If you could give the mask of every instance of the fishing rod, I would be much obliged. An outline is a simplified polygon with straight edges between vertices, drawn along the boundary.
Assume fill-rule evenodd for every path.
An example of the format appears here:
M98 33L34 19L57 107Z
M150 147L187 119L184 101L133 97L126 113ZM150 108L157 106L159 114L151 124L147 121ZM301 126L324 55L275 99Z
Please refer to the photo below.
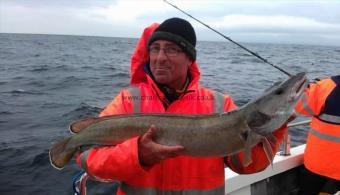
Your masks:
M292 75L288 72L270 62L266 59L262 57L256 53L250 50L244 46L236 42L230 38L226 36L220 32L214 29L208 25L199 20L181 9L176 6L177 5L172 4L166 0L163 0L163 1L176 9L180 11L186 15L200 23L221 36L226 39L235 44L238 46L251 54L256 57L263 61L264 63L268 64L277 69L285 74L289 76L291 76Z

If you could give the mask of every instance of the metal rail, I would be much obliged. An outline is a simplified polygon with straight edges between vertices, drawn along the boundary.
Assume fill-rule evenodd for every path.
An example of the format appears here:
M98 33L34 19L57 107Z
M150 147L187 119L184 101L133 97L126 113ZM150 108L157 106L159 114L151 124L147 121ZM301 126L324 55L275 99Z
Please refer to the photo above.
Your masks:
M290 127L293 127L302 125L306 125L310 123L311 121L311 119L303 121L292 123L290 123L286 126Z
M283 150L278 154L282 156L286 156L290 155L291 143L291 138L287 131L285 135L284 136L282 146L283 144ZM307 125L310 124L311 120L310 119L308 120L292 123L290 123L286 126L289 128L303 125Z

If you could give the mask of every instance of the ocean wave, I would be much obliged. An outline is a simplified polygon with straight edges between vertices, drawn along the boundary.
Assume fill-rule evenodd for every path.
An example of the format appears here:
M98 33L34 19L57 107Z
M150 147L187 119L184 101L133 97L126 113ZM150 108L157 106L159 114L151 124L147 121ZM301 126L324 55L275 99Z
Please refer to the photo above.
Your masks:
M116 73L107 75L105 75L105 77L116 78L128 78L130 75L127 73L120 72Z
M71 121L76 120L83 118L90 117L94 117L98 115L102 109L102 108L97 107L89 105L85 103L81 103L78 107L73 110L70 111L62 115L62 117L64 117Z
M9 92L5 92L3 93L8 93L14 95L12 96L23 95L41 95L45 94L45 93L37 91L29 90L19 89L15 89L17 90L7 91Z
M13 80L17 80L26 79L28 77L24 76L15 76L14 75Z
M47 85L46 80L34 80L29 82L28 81L27 86L37 87L41 88L46 86Z
M248 53L238 53L237 55L241 57L249 57L254 56Z
M53 68L56 70L69 70L69 66L68 66L64 64L60 65L57 66Z
M202 55L206 55L209 56L210 55L214 55L216 52L212 50L213 51L202 51Z
M47 65L40 65L42 66L38 66L34 67L28 71L35 72L40 72L49 71L51 67Z
M118 70L117 69L117 68L111 65L107 65L102 67L106 70L113 71L113 72Z
M12 96L27 95L44 95L45 93L37 91L30 90L20 89L16 89L14 90L5 92L3 93L12 94Z
M254 57L255 58L247 58L237 57L233 57L231 60L231 64L243 64L248 63L252 64L263 63L263 61L259 59Z
M10 115L14 114L14 112L6 111L0 111L0 116L5 115Z
M229 57L221 56L220 56L215 59L219 60L224 61L229 59Z
M51 65L46 65L48 69L48 71L52 72L50 73L59 72L66 72L73 71L73 68L70 66L64 63L62 63L58 61L55 62L50 64Z
M55 83L53 88L52 86L52 89L56 89L63 88L71 86L74 86L76 83L79 87L79 85L83 79L76 76L68 76L66 77L65 77L60 80L56 83Z
M44 42L43 42L39 40L35 40L34 39L33 44L40 45L38 46L44 45Z
M38 149L38 145L37 147L36 143L32 143L33 138L24 138L20 139L17 139L12 141L2 142L0 145L1 146L0 151L1 155L0 156L0 169L7 166L12 165L13 161L16 165L23 165L25 166L31 164L32 156L35 156L35 153Z
M244 59L238 58L232 58L231 60L231 64L242 64L244 61Z
M10 82L4 81L0 81L0 85L4 85L9 83Z
M243 99L236 99L235 102L236 105L240 106L244 105L252 100L251 98L247 98Z
M13 159L18 158L18 156L22 155L24 151L24 149L19 149L10 147L7 143L1 143L0 146L1 144L0 154L1 152L0 161L0 169L2 170L7 167L7 166L12 165L11 160L8 159Z
M43 150L45 151L41 153L36 155L33 160L31 164L29 165L32 166L39 166L48 165L50 164L49 157L49 151L47 150Z
M73 76L68 76L64 78L63 79L61 83L66 83L79 81L81 79L79 77Z
M336 64L336 62L331 59L327 59L323 60L319 60L318 64L324 65L329 64Z
M251 63L263 63L263 61L259 59L254 57L254 58L247 60Z
M40 108L45 109L51 109L55 108L66 107L71 105L70 103L66 103L54 102L44 102L41 106L40 104Z
M86 65L79 68L82 68L80 69L87 71L96 70L97 67L90 65Z

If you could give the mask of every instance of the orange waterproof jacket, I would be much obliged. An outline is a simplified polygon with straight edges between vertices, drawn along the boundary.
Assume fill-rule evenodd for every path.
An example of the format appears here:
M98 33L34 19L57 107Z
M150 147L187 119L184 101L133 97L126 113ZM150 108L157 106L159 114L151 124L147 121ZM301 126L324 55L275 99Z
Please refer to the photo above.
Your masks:
M340 105L340 75L338 75L312 84L306 90L304 96L298 104L296 110L301 113L308 116L312 116L310 130L308 134L304 156L304 163L307 169L318 174L335 179L340 180Z
M91 176L99 180L117 180L122 182L117 194L170 194L174 193L185 194L224 194L224 166L225 164L235 171L241 173L250 173L257 172L266 168L269 164L261 145L257 146L252 149L253 162L247 167L242 166L243 153L237 154L230 157L206 157L202 158L186 156L181 156L167 159L151 167L146 168L141 166L138 159L138 145L137 138L133 138L113 147L102 147L94 148L83 153L78 157L77 161L87 172ZM213 91L202 87L198 84L200 73L196 61L191 65L190 70L191 81L188 87L187 92L178 99L171 103L166 100L162 92L151 78L145 72L143 68L148 62L147 40L158 24L153 24L144 30L143 34L139 41L132 57L131 68L131 87L122 90L106 108L102 112L100 116L129 113L166 113L189 114L206 114L216 112L229 111L236 108L231 97ZM283 128L273 134L281 142L285 128ZM273 149L275 153L279 144L272 144Z

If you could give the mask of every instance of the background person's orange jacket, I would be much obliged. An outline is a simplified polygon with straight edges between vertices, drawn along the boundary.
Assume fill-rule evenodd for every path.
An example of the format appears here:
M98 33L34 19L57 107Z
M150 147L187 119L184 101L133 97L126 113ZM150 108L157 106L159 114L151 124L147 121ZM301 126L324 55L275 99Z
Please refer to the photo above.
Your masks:
M304 163L306 168L314 173L335 179L340 180L340 75L336 76L313 83L305 90L305 94L299 102L296 107L297 112L312 117L309 133L308 134L304 156Z

